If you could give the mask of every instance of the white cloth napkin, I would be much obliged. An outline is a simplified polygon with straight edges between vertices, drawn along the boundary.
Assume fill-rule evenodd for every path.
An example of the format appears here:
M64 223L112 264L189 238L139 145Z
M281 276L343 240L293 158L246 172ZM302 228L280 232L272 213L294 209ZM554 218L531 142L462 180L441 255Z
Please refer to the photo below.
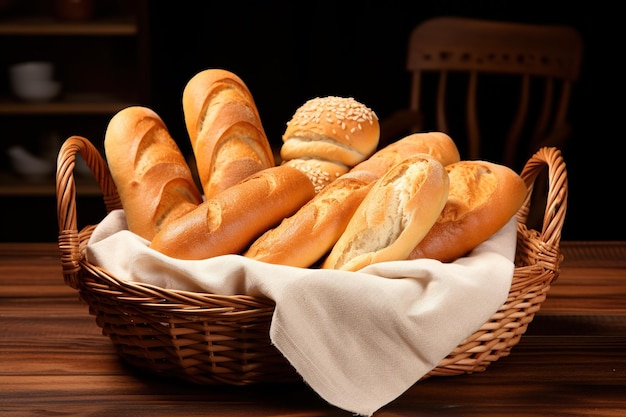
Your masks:
M196 261L171 259L147 247L148 242L127 230L123 211L117 210L108 215L93 232L86 253L88 260L120 279L148 283L164 288L217 293L225 295L245 294L268 297L276 303L270 329L270 339L309 385L330 404L359 415L368 416L395 399L431 370L463 340L481 327L506 300L513 276L516 239L515 217L501 230L465 257L449 264L427 259L373 264L357 272L309 269L267 264L235 255L229 255Z

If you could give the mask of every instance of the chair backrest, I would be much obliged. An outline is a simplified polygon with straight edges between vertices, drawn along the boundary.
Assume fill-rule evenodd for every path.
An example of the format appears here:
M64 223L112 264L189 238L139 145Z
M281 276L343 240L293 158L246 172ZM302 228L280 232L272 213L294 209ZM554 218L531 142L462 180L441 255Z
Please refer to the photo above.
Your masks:
M410 110L421 114L424 119L421 129L442 131L448 133L458 142L462 140L464 157L472 159L483 158L495 159L509 166L518 165L542 146L562 146L570 133L567 117L572 85L578 79L582 56L583 42L578 32L570 26L529 24L451 17L439 17L425 21L413 30L409 40L407 66L412 75L410 99Z

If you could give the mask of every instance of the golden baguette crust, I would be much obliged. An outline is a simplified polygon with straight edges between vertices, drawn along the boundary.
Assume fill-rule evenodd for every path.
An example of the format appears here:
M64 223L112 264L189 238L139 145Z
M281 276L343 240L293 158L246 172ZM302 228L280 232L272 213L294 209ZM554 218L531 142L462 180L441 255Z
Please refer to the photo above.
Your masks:
M264 232L279 223L282 219L291 215L313 197L315 193L312 185L307 176L298 170L288 166L278 166L265 169L256 173L205 201L194 210L172 222L152 239L150 247L168 256L181 259L204 259L227 254L239 254L255 239Z
M306 268L311 266L325 255L336 242L348 223L354 212L378 177L366 171L360 171L353 173L347 173L322 190L293 215L284 219L278 226L267 231L251 244L243 256L269 263L287 265Z
M156 233L170 221L194 209L202 202L202 197L193 179L192 173L177 145L170 135L163 121L153 110L139 106L133 106L121 110L112 117L105 132L104 146L110 172L118 191L130 231L150 241Z
M448 164L459 160L459 153L455 144L448 135L437 132L412 134L393 143L378 151L368 159L358 164L349 172L335 179L331 177L332 182L327 185L310 201L293 215L259 237L243 255L269 263L305 267L310 267L329 252L345 229L352 216L375 182L396 164L417 153L429 153L443 164ZM298 163L299 159L288 161L287 164ZM326 172L330 168L319 168L319 172ZM320 165L325 161L316 160Z
M321 268L355 271L373 263L406 259L411 251L427 233L435 222L444 206L447 199L449 182L446 171L440 162L428 154L418 154L408 158L397 164L375 183L352 217L345 230L323 263Z
M259 113L251 93L243 81L236 75L229 71L221 69L207 69L196 74L188 82L183 91L182 103L186 127L190 138L196 162L199 179L207 199L242 180L252 174L275 165L273 153L260 119Z
M450 187L448 200L435 224L424 238L410 253L409 259L426 258L436 259L444 262L450 262L466 254L500 229L514 216L522 205L527 193L527 188L522 178L511 169L503 165L477 160L464 160L446 167L450 180Z
M445 165L460 161L460 155L457 147L453 140L446 134L441 132L426 132L422 133L415 133L404 137L386 146L375 153L367 159L353 167L350 171L364 170L381 177L393 166L412 155L420 153L425 153L430 155Z

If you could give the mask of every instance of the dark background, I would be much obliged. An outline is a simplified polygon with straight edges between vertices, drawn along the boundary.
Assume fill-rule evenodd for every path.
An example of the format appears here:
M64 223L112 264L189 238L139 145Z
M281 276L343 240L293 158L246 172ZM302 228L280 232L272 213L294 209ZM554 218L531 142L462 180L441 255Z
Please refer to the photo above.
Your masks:
M374 109L381 119L408 105L409 76L405 68L407 40L412 27L427 18L443 15L454 15L534 23L556 23L572 25L580 32L585 42L581 77L574 90L570 112L574 133L562 151L568 168L570 198L562 238L572 240L626 240L622 210L620 205L624 176L621 150L623 146L622 103L624 89L621 36L623 25L617 7L604 2L496 1L426 1L407 6L394 1L378 2L317 2L308 4L293 2L222 3L180 0L175 2L150 2L149 14L152 64L151 72L152 106L162 117L184 151L190 148L182 113L181 98L184 85L196 73L211 66L225 68L239 75L253 92L266 132L273 145L279 147L285 124L299 106L312 97L330 95L351 96Z

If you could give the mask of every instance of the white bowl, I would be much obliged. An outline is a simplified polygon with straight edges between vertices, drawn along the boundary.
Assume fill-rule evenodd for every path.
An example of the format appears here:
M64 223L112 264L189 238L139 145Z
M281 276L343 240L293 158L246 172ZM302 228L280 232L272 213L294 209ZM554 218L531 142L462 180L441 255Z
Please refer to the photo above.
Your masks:
M33 102L44 102L49 101L57 97L61 89L61 84L57 81L50 80L48 81L38 81L27 83L13 85L13 91L17 97L23 100Z
M53 163L37 156L31 153L23 147L19 145L14 145L7 149L7 153L14 171L23 177L31 179L43 179L53 173L55 167Z
M54 76L54 66L52 62L46 61L27 61L12 65L9 69L9 76L12 83L15 84L29 83L35 81L43 81L52 80Z

